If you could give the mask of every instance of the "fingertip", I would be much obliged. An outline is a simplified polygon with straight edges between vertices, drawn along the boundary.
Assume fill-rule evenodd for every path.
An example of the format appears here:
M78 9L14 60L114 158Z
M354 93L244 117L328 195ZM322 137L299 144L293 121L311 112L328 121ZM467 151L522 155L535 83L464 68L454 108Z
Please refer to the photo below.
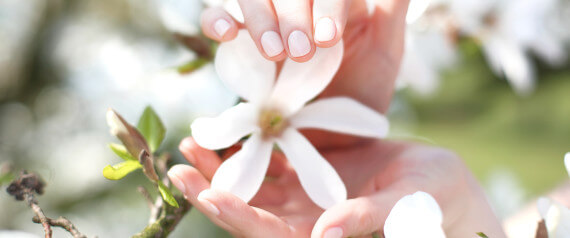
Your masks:
M294 61L302 63L310 60L313 56L316 50L313 41L310 36L310 35L300 30L295 30L288 34L287 40L288 52L289 57Z
M334 46L342 37L342 32L339 26L338 22L329 17L322 17L316 21L314 28L314 41L317 47L324 48L328 48Z
M214 40L223 42L228 41L233 39L237 36L238 28L238 24L224 9L219 7L205 9L201 17L201 24L202 32L208 37Z

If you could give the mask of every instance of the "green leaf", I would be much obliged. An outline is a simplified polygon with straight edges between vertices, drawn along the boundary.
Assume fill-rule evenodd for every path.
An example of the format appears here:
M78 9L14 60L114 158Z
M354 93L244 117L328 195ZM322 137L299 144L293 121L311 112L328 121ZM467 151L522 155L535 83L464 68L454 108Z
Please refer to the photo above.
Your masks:
M205 65L210 61L208 60L203 58L199 58L194 60L193 60L183 65L177 67L177 70L179 74L186 74L191 73L199 69Z
M10 183L14 178L14 174L10 172L7 173L1 174L0 175L0 186L4 184L5 183Z
M488 238L488 236L482 232L477 232L476 234L480 237L484 238Z
M133 160L128 160L112 166L108 165L103 169L103 176L108 179L111 180L119 180L121 179L130 173L137 169L142 168L141 164L137 161Z
M140 118L137 127L140 132L146 140L148 144L151 153L155 152L159 147L163 140L165 136L166 131L164 126L160 119L154 110L149 106L147 106L144 111L142 116Z
M126 161L133 160L137 161L137 159L130 154L127 150L125 146L119 144L111 143L108 146L115 154L121 158Z
M163 184L162 181L158 181L158 187L161 195L164 200L165 201L170 205L177 208L179 207L179 205L174 197L171 192L170 189Z

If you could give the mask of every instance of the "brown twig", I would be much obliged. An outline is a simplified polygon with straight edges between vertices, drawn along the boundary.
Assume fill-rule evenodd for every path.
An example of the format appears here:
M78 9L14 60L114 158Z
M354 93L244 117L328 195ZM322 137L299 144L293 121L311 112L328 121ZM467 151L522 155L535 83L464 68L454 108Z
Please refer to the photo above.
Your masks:
M45 220L43 222L41 218L41 217L36 216L31 220L35 223L40 223L44 224L44 222L48 224L48 227L53 226L60 227L66 230L75 238L87 238L87 237L78 231L78 230L73 223L64 217L60 217L56 219L51 219L44 216Z
M79 232L75 226L68 220L62 217L55 220L48 218L43 211L35 198L35 194L39 195L43 194L45 184L41 178L35 173L27 173L26 171L22 171L17 179L11 182L6 191L17 200L21 201L25 201L35 214L36 215L32 220L36 223L41 223L44 229L45 237L48 238L52 238L52 226L58 226L64 228L72 234L74 238L86 238L86 236Z

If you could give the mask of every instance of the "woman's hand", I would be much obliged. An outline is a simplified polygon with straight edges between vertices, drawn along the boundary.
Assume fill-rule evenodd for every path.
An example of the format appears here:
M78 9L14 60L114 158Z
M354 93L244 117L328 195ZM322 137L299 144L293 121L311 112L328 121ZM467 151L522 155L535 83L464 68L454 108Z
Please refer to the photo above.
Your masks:
M249 205L231 194L221 191L209 190L209 181L222 161L215 152L201 148L190 138L186 138L180 145L181 152L194 167L179 164L170 170L169 176L175 186L181 191L194 206L205 214L216 224L238 237L336 237L365 236L381 229L393 205L402 197L420 190L431 194L437 201L442 209L444 218L443 227L449 237L473 237L476 232L483 232L492 237L504 237L498 222L486 201L482 191L466 167L456 155L442 149L412 144L394 142L376 141L349 148L324 150L320 151L331 163L335 167L347 186L350 199L329 209L325 212L312 203L300 185L295 173L281 153L274 153L268 173L269 177Z

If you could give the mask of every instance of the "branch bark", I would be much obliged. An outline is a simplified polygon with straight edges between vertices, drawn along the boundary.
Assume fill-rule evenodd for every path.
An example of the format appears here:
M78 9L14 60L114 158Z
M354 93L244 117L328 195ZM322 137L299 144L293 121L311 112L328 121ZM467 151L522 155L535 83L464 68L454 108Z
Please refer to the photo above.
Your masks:
M177 208L167 205L163 206L164 208L160 216L154 223L150 224L144 228L141 232L131 237L134 238L166 238L175 228L182 219L192 207L185 199L177 195L175 198L180 206Z

